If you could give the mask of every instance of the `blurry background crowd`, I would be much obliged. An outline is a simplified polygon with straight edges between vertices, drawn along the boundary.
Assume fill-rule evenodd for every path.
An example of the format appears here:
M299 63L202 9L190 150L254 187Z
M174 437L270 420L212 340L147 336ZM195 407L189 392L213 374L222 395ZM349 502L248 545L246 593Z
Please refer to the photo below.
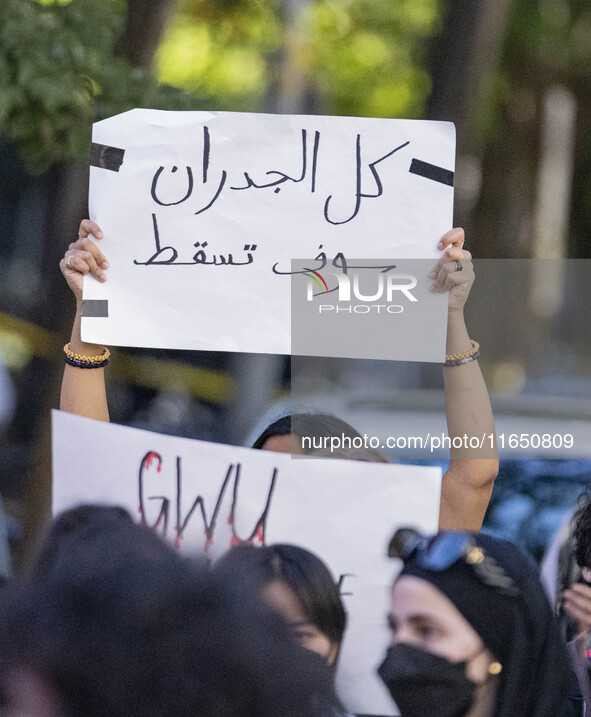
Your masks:
M487 518L488 528L519 541L539 558L552 535L591 480L591 448L579 437L591 434L591 345L587 309L591 302L591 134L588 127L591 99L591 0L153 0L2 0L0 7L0 487L13 554L17 563L47 510L50 497L50 407L56 407L63 364L62 351L75 307L57 266L68 244L76 238L79 220L86 215L88 163L92 122L137 107L350 115L454 121L457 129L455 225L463 225L479 276L467 309L470 332L482 343L481 363L499 426L518 433L578 431L576 451L551 454L529 448L503 462ZM108 370L112 421L195 438L243 442L273 402L289 397L292 368L289 357L117 349ZM314 388L329 397L337 414L344 406L360 432L371 432L372 417L406 414L406 426L443 407L439 367L375 362L341 362L329 370L321 364L293 366L315 376ZM387 376L388 392L371 393L376 370Z

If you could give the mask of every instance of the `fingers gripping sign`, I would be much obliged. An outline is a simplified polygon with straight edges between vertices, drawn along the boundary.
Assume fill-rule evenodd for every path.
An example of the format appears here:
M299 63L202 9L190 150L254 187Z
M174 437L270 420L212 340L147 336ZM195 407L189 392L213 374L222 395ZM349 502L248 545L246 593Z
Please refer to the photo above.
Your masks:
M432 293L442 293L449 290L449 312L462 310L466 301L475 277L471 253L462 248L465 240L464 231L460 228L454 228L444 235L438 245L443 252L439 261L430 273L430 277L433 281L431 288Z
M104 346L82 341L81 333L81 316L83 285L84 276L91 275L101 283L106 281L106 271L109 266L109 262L95 241L99 241L104 237L100 227L93 221L86 219L80 223L77 240L70 244L60 263L60 269L75 297L77 306L70 341L65 347L66 361L60 401L60 409L100 421L110 421L105 391L104 372L106 360L98 361L97 356L108 358L108 352ZM69 361L68 358L77 358L77 354L79 360L91 358L80 363ZM94 369L88 371L89 366Z
M70 244L60 264L60 269L77 300L80 301L82 297L83 277L89 274L100 282L105 282L107 278L105 271L109 267L109 262L93 239L98 240L103 239L103 234L99 226L93 221L86 219L79 225L78 240Z

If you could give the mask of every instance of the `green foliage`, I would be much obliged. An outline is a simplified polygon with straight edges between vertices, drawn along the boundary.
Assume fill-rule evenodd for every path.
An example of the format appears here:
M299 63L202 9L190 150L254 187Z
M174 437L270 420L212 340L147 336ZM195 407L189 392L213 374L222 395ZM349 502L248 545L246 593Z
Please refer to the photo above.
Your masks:
M283 41L279 0L180 0L180 10L166 35L156 58L157 75L162 81L196 94L212 109L242 111L260 109L260 102L269 84L269 57L277 51Z
M213 109L261 109L263 99L271 84L283 48L289 47L292 61L314 89L322 96L326 111L334 114L397 117L419 117L431 86L426 67L427 40L439 30L441 0L311 0L299 2L301 10L295 19L286 17L286 0L181 0L181 10L161 46L157 60L158 75L162 80L207 98Z
M326 111L338 114L411 117L420 115L430 84L425 68L425 40L438 30L440 0L311 0L301 3L302 10L295 19L287 17L285 0L180 0L179 10L156 57L157 80L149 73L114 55L113 49L123 27L126 0L0 0L0 133L17 144L32 170L41 171L57 161L88 156L91 123L138 106L173 109L197 109L261 110L286 46L293 62L311 87L322 96Z
M490 105L480 108L479 117L481 134L489 140L495 138L502 143L508 130L507 122L517 127L534 126L538 119L544 95L549 86L556 84L568 87L577 94L581 92L586 95L591 73L591 9L587 0L520 0L513 5L507 26L501 63L494 73L494 90Z
M508 49L515 55L508 55L516 65L519 61L527 62L530 66L535 64L543 74L531 78L533 83L588 75L591 70L591 9L587 0L522 0L514 6L513 15L509 24Z
M328 0L311 4L307 13L311 39L309 64L311 72L326 95L331 98L331 111L338 114L391 117L419 117L431 86L426 68L428 44L426 40L435 33L439 25L439 2L434 0Z
M128 62L113 55L113 47L123 25L124 4L117 0L77 0L53 2L46 0L1 0L0 13L0 133L16 143L32 171L42 171L60 160L89 156L91 122L139 106L162 107L173 109L187 109L195 107L195 102L178 90L159 86L149 73L132 67Z

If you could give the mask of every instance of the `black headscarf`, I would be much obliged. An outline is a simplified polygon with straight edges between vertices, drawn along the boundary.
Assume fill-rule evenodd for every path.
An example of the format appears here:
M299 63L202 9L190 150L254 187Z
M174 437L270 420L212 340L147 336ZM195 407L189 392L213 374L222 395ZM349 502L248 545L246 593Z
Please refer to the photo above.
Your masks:
M498 589L485 584L478 576L474 568L462 559L443 571L432 571L420 566L415 555L408 559L401 574L419 577L431 583L449 598L479 635L496 660L502 664L492 717L565 717L573 707L569 703L576 689L568 655L561 639L558 626L542 587L535 564L513 544L481 534L473 534L474 541L488 557L493 558L518 589L519 595L505 594Z

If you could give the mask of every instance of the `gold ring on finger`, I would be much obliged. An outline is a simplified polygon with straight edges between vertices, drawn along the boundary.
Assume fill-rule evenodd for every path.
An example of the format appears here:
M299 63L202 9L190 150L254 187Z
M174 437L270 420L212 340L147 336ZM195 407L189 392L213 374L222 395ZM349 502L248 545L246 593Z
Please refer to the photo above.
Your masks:
M75 270L71 263L72 255L71 255L67 257L65 265L66 267L67 268L72 271L76 271Z

